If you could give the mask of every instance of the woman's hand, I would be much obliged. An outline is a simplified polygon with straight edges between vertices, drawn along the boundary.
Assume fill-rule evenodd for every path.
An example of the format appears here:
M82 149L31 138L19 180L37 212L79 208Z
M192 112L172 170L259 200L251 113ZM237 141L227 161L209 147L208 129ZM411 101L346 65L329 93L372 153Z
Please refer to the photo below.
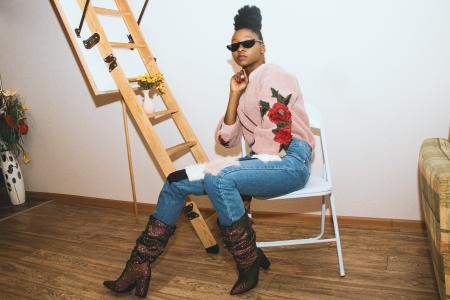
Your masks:
M247 86L248 82L247 74L243 68L242 70L238 72L231 77L230 84L230 92L228 104L226 113L224 119L225 124L230 125L235 123L237 118L237 108L239 104L239 100L241 95L245 90Z
M246 72L244 68L242 70L238 72L231 77L230 84L230 91L232 94L236 94L241 95L245 90L247 86L248 82L248 77Z

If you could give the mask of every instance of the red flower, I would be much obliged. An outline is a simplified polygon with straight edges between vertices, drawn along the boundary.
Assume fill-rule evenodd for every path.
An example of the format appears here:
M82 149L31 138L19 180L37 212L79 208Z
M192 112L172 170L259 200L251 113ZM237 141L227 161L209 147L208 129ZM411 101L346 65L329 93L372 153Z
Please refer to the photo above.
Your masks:
M289 144L292 138L291 129L291 125L287 125L287 126L279 128L279 130L275 133L274 140L279 143L282 144Z
M11 115L6 115L5 118L5 120L8 126L9 126L16 129L18 128L17 124L15 123Z
M20 120L19 122L19 126L18 128L20 133L22 134L26 134L28 131L28 127L24 120Z
M278 102L276 102L269 111L268 114L270 120L275 123L284 122L288 122L291 118L291 113L286 105Z

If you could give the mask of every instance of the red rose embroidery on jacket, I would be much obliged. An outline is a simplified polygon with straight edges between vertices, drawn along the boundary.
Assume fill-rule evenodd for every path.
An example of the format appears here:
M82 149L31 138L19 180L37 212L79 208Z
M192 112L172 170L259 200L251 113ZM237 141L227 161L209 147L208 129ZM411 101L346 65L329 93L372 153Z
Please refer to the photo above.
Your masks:
M276 102L268 112L268 116L271 121L275 123L284 122L288 122L291 118L291 113L286 105Z
M271 121L277 125L277 128L272 130L274 134L274 140L280 144L279 152L283 149L287 150L288 147L292 139L291 128L291 124L292 122L291 117L291 113L287 105L289 102L292 94L288 95L287 97L283 97L278 91L271 87L272 97L277 99L277 103L276 101L270 109L270 105L267 101L260 100L260 110L262 118L268 111L268 116Z
M286 125L288 126L282 127L275 133L275 135L274 140L281 144L289 144L292 138L291 131L291 125Z

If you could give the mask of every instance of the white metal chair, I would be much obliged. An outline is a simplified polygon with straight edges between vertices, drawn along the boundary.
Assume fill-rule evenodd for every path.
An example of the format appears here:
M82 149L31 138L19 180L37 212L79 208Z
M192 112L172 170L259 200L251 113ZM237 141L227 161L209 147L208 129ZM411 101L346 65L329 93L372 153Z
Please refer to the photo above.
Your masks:
M310 177L304 188L288 194L272 198L264 198L264 200L274 200L295 199L320 196L322 197L321 216L321 225L319 235L309 238L264 242L257 242L257 247L269 247L299 245L335 242L337 247L337 252L340 276L345 276L344 266L340 238L339 230L334 201L334 196L332 190L332 184L325 137L321 115L318 109L309 103L305 103L305 108L310 119L310 125L314 135L318 137L320 142L316 145L315 158L312 164L311 169L319 162L319 150L322 164L322 174L317 175L312 172ZM335 237L326 239L323 238L325 230L326 199L329 195L330 203L330 208ZM247 151L245 141L242 137L242 156L245 156Z

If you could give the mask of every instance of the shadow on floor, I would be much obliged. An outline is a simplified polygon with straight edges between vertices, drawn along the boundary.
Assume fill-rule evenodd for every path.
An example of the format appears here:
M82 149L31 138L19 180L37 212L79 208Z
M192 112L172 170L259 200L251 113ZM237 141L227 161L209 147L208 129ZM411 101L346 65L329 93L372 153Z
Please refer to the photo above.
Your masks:
M5 218L15 214L31 208L37 205L41 204L50 200L51 199L46 199L42 198L27 196L25 203L18 205L13 205L10 200L6 189L3 182L0 186L0 221Z

